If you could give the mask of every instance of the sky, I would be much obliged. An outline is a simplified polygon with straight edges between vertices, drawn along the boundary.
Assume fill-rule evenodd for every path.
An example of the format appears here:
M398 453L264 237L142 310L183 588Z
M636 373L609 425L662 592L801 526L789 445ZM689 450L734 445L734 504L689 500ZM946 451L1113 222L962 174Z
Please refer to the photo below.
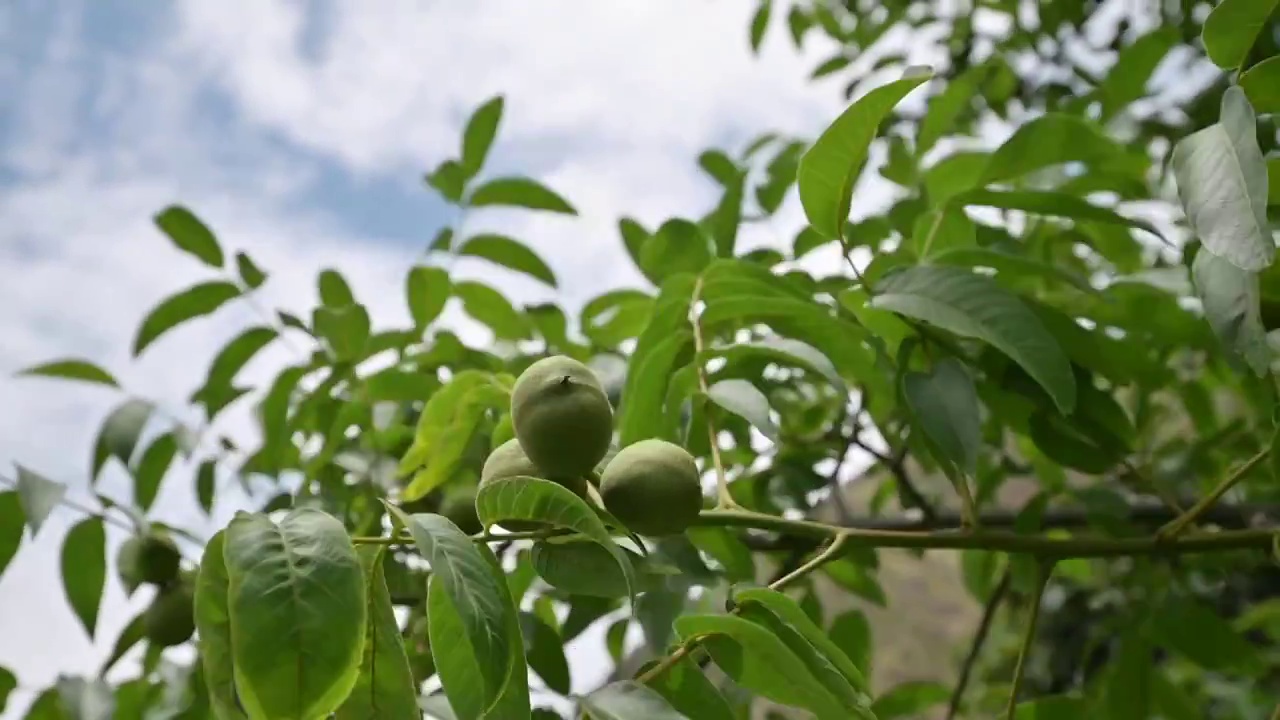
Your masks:
M714 146L735 154L761 131L811 138L844 108L843 84L877 58L866 54L845 75L808 83L808 74L833 51L815 32L797 52L782 22L773 22L759 56L750 54L746 29L755 4L744 0L649 0L450 3L421 0L236 0L139 3L120 0L8 0L0 5L0 421L0 476L12 477L14 461L70 486L72 497L86 499L92 446L100 421L125 396L104 388L14 376L20 369L58 357L87 357L114 372L128 392L154 401L171 416L196 420L185 399L199 384L216 349L260 317L242 302L171 332L136 359L130 351L137 322L163 297L215 274L168 244L150 220L166 204L184 203L208 223L228 251L245 250L269 273L261 304L303 312L316 301L315 274L323 267L339 267L370 311L375 329L406 324L402 279L452 211L423 186L421 174L457 152L462 125L472 109L496 94L505 95L506 110L486 173L536 176L580 209L577 218L497 209L468 216L467 231L500 230L536 247L561 280L557 291L483 264L460 262L457 273L490 281L520 303L556 299L573 312L602 291L647 285L626 259L616 228L618 217L630 214L652 227L671 216L698 217L714 204L717 188L696 166L697 153ZM0 666L15 671L21 684L3 718L11 718L59 674L95 673L121 627L149 600L145 590L128 600L110 570L95 642L91 642L63 599L58 563L62 537L80 517L62 508L23 547L0 580ZM209 519L197 509L189 484L194 465L178 462L163 486L153 517L210 534L247 502L231 485ZM746 246L787 243L803 217L793 192L775 223L743 231ZM239 378L262 381L294 358L283 345L259 355ZM251 401L242 401L218 423L221 433L252 443ZM96 490L127 501L132 487L122 468L109 464ZM478 344L489 338L452 307L445 317ZM854 213L888 196L874 181L860 188ZM925 44L904 46L911 64L934 62ZM588 690L599 678L578 673L574 691ZM109 556L125 535L109 530ZM839 262L819 253L810 263Z

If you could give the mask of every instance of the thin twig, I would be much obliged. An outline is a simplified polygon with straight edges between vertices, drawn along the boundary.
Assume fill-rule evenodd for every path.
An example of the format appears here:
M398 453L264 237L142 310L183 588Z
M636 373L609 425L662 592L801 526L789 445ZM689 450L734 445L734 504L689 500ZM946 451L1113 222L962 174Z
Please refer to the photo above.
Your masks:
M709 396L709 385L703 356L705 345L697 306L700 301L703 288L703 278L700 274L696 279L689 310L689 320L692 326L697 374L699 389L704 397ZM729 491L727 478L720 452L717 435L709 413L706 417L710 454L716 475L717 489L717 507L723 509L732 509L741 507L733 499Z
M967 655L961 666L956 685L950 698L948 709L945 719L952 720L956 717L974 667L989 636L995 615L1011 584L1011 573L1006 569L998 583L993 590L985 605L983 614L974 635Z
M59 499L58 504L90 517L98 518L107 523L133 533L136 529L132 523L118 518L112 515L106 514L106 507L102 510L96 510L80 503L63 494ZM18 486L17 480L0 474L0 482L16 490ZM65 489L70 487L62 484Z
M1027 625L1025 629L1017 662L1006 713L1006 720L1014 720L1020 687L1024 677L1027 659L1034 641L1044 592L1053 569L1053 564L1050 560L1039 564L1037 571L1036 586L1033 592L1031 610Z
M1268 446L1249 459L1221 480L1217 486L1207 496L1181 515L1163 527L1157 532L1157 536L1162 539L1171 539L1175 537L1207 511L1227 492L1253 468L1268 457L1270 453L1270 447Z

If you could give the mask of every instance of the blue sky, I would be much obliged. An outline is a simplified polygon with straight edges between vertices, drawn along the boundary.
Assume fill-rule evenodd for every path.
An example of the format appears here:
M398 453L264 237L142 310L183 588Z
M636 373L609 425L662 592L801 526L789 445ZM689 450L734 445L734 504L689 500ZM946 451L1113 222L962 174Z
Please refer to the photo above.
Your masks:
M15 370L56 357L85 356L114 371L128 389L188 418L183 400L199 383L215 349L257 318L245 307L233 307L169 335L135 360L128 355L136 323L161 298L210 274L167 245L149 219L172 201L187 204L211 225L227 249L244 249L271 273L263 301L300 311L314 302L314 274L325 266L341 268L379 327L408 319L400 291L403 274L449 213L421 184L421 173L456 151L461 124L472 108L498 92L508 99L491 172L532 174L563 193L582 213L574 219L498 210L469 218L468 229L500 229L536 246L562 280L558 298L574 311L600 291L644 284L623 256L614 223L624 213L652 222L707 210L715 187L696 170L696 153L716 145L736 150L759 130L811 135L842 107L839 81L810 85L803 79L829 49L816 40L799 55L778 26L758 59L747 52L746 29L752 5L738 0L669 0L454 3L389 0L380 3L235 0L141 3L110 0L11 0L0 7L0 331L0 473L10 476L15 461L72 486L72 495L84 498L92 443L101 420L122 396L99 388L12 377ZM16 671L21 685L4 717L11 717L60 673L93 673L119 630L147 601L146 590L128 600L110 575L95 643L89 641L65 604L57 571L59 547L76 514L59 510L33 542L29 537L0 583L0 665ZM228 493L210 523L196 510L188 486L192 466L178 463L161 491L156 518L208 528L224 522L244 499ZM462 263L458 272L492 280L519 301L551 298L550 291L503 271ZM252 441L248 401L219 424L224 434ZM131 485L121 467L108 467L97 490L127 500ZM284 350L258 357L243 377L262 380L290 359ZM776 228L789 238L800 218L793 200ZM747 234L747 243L775 242L768 228ZM450 313L478 343L487 337ZM123 537L111 531L109 555Z

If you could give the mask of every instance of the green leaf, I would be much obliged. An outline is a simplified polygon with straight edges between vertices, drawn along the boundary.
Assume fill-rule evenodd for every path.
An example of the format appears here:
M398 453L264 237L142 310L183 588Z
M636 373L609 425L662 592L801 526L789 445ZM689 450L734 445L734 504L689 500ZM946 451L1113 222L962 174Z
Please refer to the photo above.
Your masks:
M823 235L833 238L841 237L841 229L848 218L854 184L861 173L870 146L882 121L909 92L930 78L932 73L916 74L909 69L903 78L872 90L855 102L836 119L801 158L797 178L801 202L810 224Z
M612 348L628 339L638 337L650 320L654 305L654 298L640 290L617 290L595 297L585 305L581 313L582 334L596 344Z
M1076 397L1075 379L1065 355L1034 313L1016 297L986 278L966 271L951 268L920 266L906 269L883 279L877 288L877 295L869 302L872 307L890 310L915 319L925 321L962 336L980 339L999 349L1023 367L1049 394L1061 412L1068 414L1074 409Z
M713 348L708 352L731 360L739 355L764 355L815 372L832 383L837 389L843 389L845 384L834 364L823 353L812 346L798 340L780 337L770 337L762 340Z
M1254 373L1260 377L1265 375L1270 364L1271 353L1261 315L1261 296L1257 274L1243 270L1225 259L1219 257L1202 246L1197 252L1192 267L1193 281L1203 305L1205 317L1224 347L1235 356L1241 358Z
M712 683L703 673L701 668L686 657L680 659L665 672L648 682L649 686L667 700L671 707L691 718L702 720L736 720L727 702Z
M10 693L17 688L17 682L16 677L12 672L5 668L0 667L0 713L4 712Z
M990 153L979 151L958 151L950 154L936 162L923 173L923 179L926 195L930 203L936 206L944 205L953 197L978 186L990 160Z
M110 654L99 671L99 677L103 676L131 649L145 639L145 622L146 610L143 610L133 617L119 633Z
M855 609L836 617L827 633L830 639L860 672L864 677L870 673L873 646L870 623L862 611Z
M260 326L247 329L225 345L214 358L207 373L203 388L193 395L193 401L206 396L212 389L231 388L234 383L235 377L253 357L278 337L277 331L269 327Z
M95 482L107 458L116 457L122 464L129 465L143 430L154 409L152 404L141 399L131 398L116 407L105 419L95 442L92 470L92 478Z
M1268 180L1268 205L1275 206L1280 206L1280 157L1269 159L1267 164Z
M940 93L930 99L925 115L920 124L917 142L918 146L918 153L922 156L935 145L937 141L947 134L955 131L959 120L972 105L973 98L982 83L990 73L993 63L989 61L969 68L950 81Z
M752 382L742 379L730 379L717 382L707 389L707 397L721 407L745 419L772 441L777 442L779 438L778 428L770 416L770 408L768 399Z
M1102 709L1101 720L1126 720L1152 717L1152 683L1156 666L1153 660L1150 644L1138 627L1129 627L1120 637L1118 646L1107 665L1102 682Z
M628 593L627 577L613 554L604 546L591 542L535 542L531 552L531 562L538 576L553 587L574 595L611 598L625 597Z
M639 265L647 277L655 278L659 282L682 273L699 273L712 261L711 239L699 225L683 219L672 219L662 224L657 231L645 241L640 251Z
M478 516L485 526L512 520L530 520L573 530L607 550L623 574L632 595L637 585L632 566L625 553L612 539L611 534L598 515L583 499L563 485L552 481L533 477L516 476L490 482L481 487L477 493L475 503Z
M743 608L740 612L747 613L752 605L758 605L799 637L797 641L786 637L776 629L778 623L765 623L769 628L806 662L815 676L841 700L850 703L853 710L865 710L867 683L863 674L843 651L805 612L799 604L781 592L765 588L750 588L735 593L735 599ZM801 651L801 642L811 647L816 656L808 659ZM754 619L744 614L746 619Z
M557 287L557 281L551 268L530 248L516 240L506 236L495 234L480 234L467 239L458 250L459 255L482 258L519 272L525 273L553 287Z
M579 704L591 720L692 720L688 716L673 708L661 694L634 681L624 680L608 684L579 699Z
M349 285L340 272L326 267L319 273L317 279L317 287L321 303L325 306L335 308L340 308L350 305L357 304L354 295Z
M178 449L177 441L171 431L158 436L142 454L134 471L134 500L143 511L149 510L154 502L162 480L167 472Z
M66 487L28 469L21 465L15 464L16 472L16 490L26 523L31 529L33 538L37 535L44 522L56 506L61 503L66 493Z
M62 708L67 715L75 720L111 720L115 713L115 698L111 686L102 679L89 679L59 675L55 685Z
M838 53L819 64L810 74L810 80L817 80L840 71L852 65L853 59L843 54Z
M1201 38L1207 55L1219 67L1228 70L1238 67L1244 62L1258 35L1264 29L1267 20L1277 4L1277 0L1223 0L1210 13L1204 22Z
M166 208L153 217L158 228L166 234L176 247L196 257L209 266L220 269L225 261L223 252L214 234L203 222L185 207L174 205Z
M977 457L981 442L981 417L977 392L971 375L962 362L950 356L935 363L931 373L907 372L903 380L905 397L912 413L926 435L943 454L943 459L952 463L963 472L970 476L976 471Z
M998 191L978 189L962 193L955 197L953 201L968 205L981 206L1023 211L1037 214L1126 226L1143 230L1165 240L1153 225L1145 221L1126 217L1110 209L1097 206L1075 196L1059 192L1026 190L1010 191Z
M497 95L478 107L467 121L463 136L460 163L467 179L475 176L483 166L496 135L504 110L504 96Z
M1151 609L1149 620L1152 640L1159 645L1184 657L1205 670L1228 672L1242 672L1252 676L1261 671L1263 667L1257 648L1235 631L1221 615L1198 600L1171 596Z
M363 305L353 304L339 307L324 305L314 309L312 323L317 335L325 340L337 361L357 361L364 358L370 337L371 324L368 312Z
M909 681L898 685L878 697L872 707L872 711L878 720L893 720L897 718L914 718L923 716L925 711L947 701L950 695L950 689L936 682L924 681Z
M714 661L736 683L760 695L780 703L810 710L821 720L848 720L850 714L809 672L805 665L784 643L763 627L741 618L724 615L684 615L674 621L675 630L682 640L700 638Z
M17 375L27 375L42 376L76 380L119 388L119 382L108 372L95 364L85 360L75 359L61 359L35 366L19 371Z
M237 696L251 717L316 718L334 711L348 695L357 679L366 626L366 594L360 562L341 522L320 510L304 507L291 510L277 523L262 514L238 514L226 528L224 554L228 579L228 603Z
M406 298L408 307L416 328L421 329L425 328L441 314L451 293L452 287L448 272L439 268L423 266L416 266L409 271L406 280Z
M389 513L412 534L415 544L432 569L428 590L428 616L430 641L438 672L453 710L462 719L520 717L510 713L507 704L519 705L519 698L512 699L507 694L509 685L524 676L524 658L516 611L503 574L487 546L477 546L451 522L441 516L426 514L408 515L388 504ZM524 717L529 716L527 689L523 696Z
M677 275L666 280L655 303L649 323L638 339L630 360L618 415L618 431L622 447L646 438L662 437L665 429L674 427L663 408L669 382L679 360L693 348L693 339L688 319L695 279L688 275Z
M976 226L962 208L945 205L918 216L911 235L912 246L918 257L925 258L947 250L970 248L976 244Z
M951 249L934 255L928 259L930 264L964 267L985 267L997 271L997 279L1006 276L1010 278L1024 279L1029 276L1037 276L1057 282L1068 284L1082 292L1098 296L1098 291L1090 285L1086 278L1055 265L1010 252L985 248L972 247Z
M519 617L526 659L529 667L541 678L548 688L562 695L567 695L570 691L570 667L565 657L563 643L557 631L534 613L520 612Z
M1238 78L1239 85L1245 92L1255 111L1264 114L1280 113L1280 56L1272 56L1252 67Z
M468 200L471 207L496 206L513 206L571 215L577 215L575 208L555 192L534 180L522 177L504 177L491 180L475 189Z
M1083 163L1095 171L1110 172L1140 177L1148 164L1145 158L1133 155L1123 146L1109 138L1094 124L1078 116L1056 113L1049 113L1024 124L992 154L981 179L982 184L1009 181L1049 167L1075 162Z
M1208 250L1244 270L1256 272L1270 265L1274 258L1275 248L1266 215L1268 177L1264 159L1257 141L1255 114L1240 87L1230 87L1223 95L1219 122L1184 138L1175 147L1170 160L1177 183L1179 197L1194 233Z
M5 570L17 552L23 539L24 517L21 500L18 491L0 492L0 579L2 579ZM4 704L0 701L0 712Z
M477 281L461 281L452 286L453 294L461 300L465 311L474 319L490 328L496 337L501 340L521 340L528 339L530 335L530 324L527 318L516 309L498 290Z
M416 500L453 477L463 458L472 436L486 409L506 407L509 403L509 391L491 374L477 370L464 370L455 375L446 385L431 395L419 418L414 442L401 461L397 474L403 475L417 471L412 481L402 494L402 501Z
M106 576L105 531L101 517L90 517L73 526L65 538L61 554L61 568L63 588L70 606L90 637L94 637Z
M772 8L772 4L771 0L761 0L756 11L753 16L750 25L750 36L749 34L750 45L753 53L758 53L760 47L769 22Z
M133 344L133 356L137 356L161 336L184 322L213 313L226 303L240 295L240 289L232 283L225 281L208 281L193 286L166 299L150 311L141 323Z
M1157 67L1179 41L1179 35L1175 28L1166 26L1157 28L1136 39L1133 43L1121 50L1115 63L1100 83L1097 92L1101 101L1101 121L1107 121L1124 108L1146 95L1148 83Z
M336 720L419 720L421 714L417 704L418 691L405 650L387 586L383 560L386 547L379 545L358 547L357 552L365 577L367 606L363 653L355 685L336 713Z
M1062 695L1042 698L1033 701L1017 704L1013 720L1080 720L1085 717L1092 717L1085 714L1088 709L1085 702L1078 697Z
M467 175L461 164L454 160L445 160L433 171L427 174L424 178L427 185L438 191L443 198L452 204L456 204L460 202L464 193L467 180Z
M266 281L267 277L266 273L244 252L237 252L235 256L237 272L241 280L248 289L253 290L258 288Z
M211 537L205 548L195 582L194 605L194 618L199 637L199 650L203 674L210 698L210 704L217 720L238 720L244 717L237 704L233 662L231 621L228 600L229 581L224 554L226 530L220 530Z

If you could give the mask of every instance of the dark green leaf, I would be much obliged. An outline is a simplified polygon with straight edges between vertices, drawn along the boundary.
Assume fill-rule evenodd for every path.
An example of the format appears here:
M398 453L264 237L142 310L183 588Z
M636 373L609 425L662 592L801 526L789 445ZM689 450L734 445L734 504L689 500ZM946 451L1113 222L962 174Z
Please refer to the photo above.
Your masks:
M976 228L973 222L961 208L948 205L934 209L919 216L913 226L912 239L912 247L919 258L928 258L949 250L970 248L976 245Z
M166 299L150 311L141 323L133 344L133 355L137 356L161 336L184 322L213 313L226 303L240 295L240 289L230 282L222 281L208 281L193 286Z
M226 344L215 357L210 366L202 389L193 396L193 400L215 388L232 388L235 377L254 356L278 337L277 332L270 327L254 327L246 330Z
M1259 113L1280 113L1280 56L1273 56L1257 64L1241 75L1238 80L1240 86L1245 92L1255 111Z
M61 554L61 569L64 592L72 609L90 637L94 638L100 604L105 584L106 572L105 532L101 517L90 517L73 526L65 538Z
M1164 239L1153 225L1145 221L1126 217L1110 209L1097 206L1075 196L1059 192L1026 190L1010 191L972 190L956 196L954 200L962 204L1025 211L1030 213L1120 225L1143 230Z
M103 676L131 649L145 639L145 610L132 618L120 632L115 642L111 653L99 671L99 676Z
M555 275L548 265L531 249L518 241L506 236L495 234L480 234L467 239L458 250L459 255L483 258L513 270L527 274L545 283L553 288L557 286Z
M1150 617L1152 641L1182 656L1206 670L1242 672L1253 675L1263 667L1257 648L1241 637L1219 613L1197 600L1172 596L1152 609Z
M1097 290L1092 287L1086 278L1055 265L1012 253L984 248L971 247L947 250L929 258L930 264L959 266L972 268L983 267L995 270L998 278L1005 277L1023 279L1029 276L1039 276L1049 280L1068 284L1083 292L1098 295Z
M1085 702L1078 697L1062 695L1042 698L1032 701L1018 704L1015 711L1014 720L1081 720L1088 709Z
M466 186L467 174L459 162L452 160L445 160L435 170L426 175L424 179L427 185L438 191L446 201L455 204L461 200Z
M5 570L17 552L23 539L24 517L21 500L18 491L0 492L0 579L2 579ZM0 712L4 704L0 702Z
M1271 264L1276 251L1266 215L1268 177L1264 159L1257 141L1255 114L1240 87L1231 87L1223 95L1219 122L1184 138L1175 147L1170 161L1177 182L1179 197L1195 235L1209 251L1244 270L1257 272Z
M900 684L878 697L871 708L878 720L893 720L899 718L912 718L921 717L925 711L946 701L950 695L950 689L938 683L926 681L913 681Z
M154 222L170 239L178 248L198 258L210 267L221 268L224 262L224 254L215 236L204 223L185 207L173 205L166 208L154 217Z
M360 563L341 521L314 508L295 508L276 523L264 515L239 513L226 528L224 556L228 578L228 603L237 695L250 716L312 718L332 713L348 695L357 679L366 625L366 592Z
M622 597L628 594L627 578L613 554L603 546L595 543L581 542L549 543L541 542L534 544L531 555L531 562L538 575L549 585L565 592L577 595L612 598Z
M761 0L757 9L752 18L750 25L750 44L752 51L758 53L766 30L768 26L772 8L772 4L771 0Z
M77 359L65 359L48 362L19 371L18 375L31 375L52 377L82 381L115 387L119 388L119 383L110 373L91 362Z
M628 339L638 337L650 319L654 304L654 297L637 290L617 290L595 297L584 306L581 315L582 333L593 342L603 346L612 348Z
M979 401L971 374L961 361L954 358L945 358L934 365L931 373L908 372L904 378L904 390L907 402L920 427L948 461L970 476L976 471L977 457L981 442L981 421Z
M12 672L5 668L0 667L0 713L4 712L6 707L8 698L10 694L17 686L17 682L16 678Z
M520 612L519 617L527 664L541 678L548 688L562 695L567 695L570 691L570 668L564 653L563 642L556 630L535 614L524 612Z
M238 275L246 287L251 290L256 289L262 285L267 278L266 273L260 269L247 253L243 252L237 252L235 257Z
M675 426L664 413L664 399L678 360L693 347L688 317L695 279L688 275L678 275L667 280L663 285L648 325L640 336L629 363L618 420L619 443L623 447L641 439L663 436L663 429Z
M405 650L387 586L383 561L385 546L365 545L356 550L365 576L367 606L363 653L355 685L336 713L336 720L417 720L421 717L417 704L418 692Z
M453 229L449 227L442 227L436 234L429 246L428 250L432 252L448 252L451 250L454 233Z
M697 273L704 269L713 257L710 238L704 230L696 224L682 219L667 220L651 237L646 240L640 252L640 266L647 277L657 278L658 283L681 273Z
M649 686L663 696L672 707L689 717L699 720L736 720L728 704L698 666L686 657L679 660L668 670L649 682Z
M611 683L579 699L579 703L591 720L690 720L692 719L673 708L658 692L636 682L627 680Z
M1120 638L1118 647L1108 664L1103 677L1101 720L1126 720L1152 717L1152 682L1155 670L1150 644L1138 627L1129 627Z
M826 237L840 237L842 228L849 214L853 187L862 170L870 144L875 137L880 123L909 92L930 78L931 73L915 73L910 70L902 79L874 89L852 104L818 139L802 157L797 176L801 201L810 224Z
M194 618L199 637L199 649L203 673L212 708L218 720L234 720L245 717L237 704L233 666L232 633L228 595L229 581L224 554L226 531L220 530L211 537L205 548L196 579L194 601Z
M707 389L707 397L721 407L744 418L772 441L778 442L778 428L770 416L770 408L768 398L750 381L739 379L730 379L717 382Z
M157 495L160 485L178 449L177 442L172 432L159 435L141 455L134 471L134 500L142 510L146 511L150 509Z
M1196 254L1192 269L1195 286L1203 305L1205 317L1224 347L1231 353L1240 358L1259 376L1265 375L1269 366L1271 354L1261 316L1259 281L1255 273L1245 271L1230 262L1210 252L1207 247L1201 247Z
M49 515L57 505L61 503L66 493L66 487L15 463L16 472L17 492L23 514L34 538Z
M1207 55L1218 66L1227 70L1236 68L1244 62L1258 35L1264 29L1267 20L1277 5L1277 0L1223 0L1205 19L1201 38Z
M643 247L652 234L652 233L638 222L631 218L623 217L618 224L620 233L625 248L632 261L647 279L656 285L660 285L661 281L646 274L641 264L641 254Z
M452 290L454 295L460 299L467 314L492 330L496 338L503 340L519 340L528 339L530 332L529 320L515 308L506 297L494 288L476 281L462 281L453 285Z
M463 135L461 158L461 166L467 178L473 177L483 166L496 135L504 111L504 97L499 95L492 98L477 108L468 120Z
M814 68L810 75L810 80L817 80L840 71L852 65L853 59L841 53L837 53Z
M836 645L861 673L864 677L870 673L873 650L871 628L865 614L859 610L850 610L835 618L828 632L831 641Z
M491 180L475 189L469 198L469 205L474 207L493 206L513 206L572 215L577 215L577 210L558 194L533 179L521 177L504 177Z
M982 184L1012 180L1042 169L1073 162L1081 162L1094 171L1109 172L1140 176L1148 163L1143 157L1131 155L1124 147L1109 138L1097 127L1088 121L1073 115L1050 113L1024 124L992 154L982 177Z
M154 409L152 404L143 400L131 398L115 408L105 419L95 443L92 471L92 477L95 481L107 459L115 456L122 464L129 465L142 432Z
M439 268L423 266L416 266L409 271L406 280L406 298L408 307L416 328L421 329L426 327L440 315L446 304L452 289L451 282L447 271Z
M1063 351L1034 314L1016 297L986 278L959 269L922 266L907 269L884 278L877 287L877 294L870 302L872 307L890 310L915 319L926 321L962 336L977 338L989 343L1017 362L1048 392L1062 413L1069 413L1074 409L1076 396L1075 379Z

